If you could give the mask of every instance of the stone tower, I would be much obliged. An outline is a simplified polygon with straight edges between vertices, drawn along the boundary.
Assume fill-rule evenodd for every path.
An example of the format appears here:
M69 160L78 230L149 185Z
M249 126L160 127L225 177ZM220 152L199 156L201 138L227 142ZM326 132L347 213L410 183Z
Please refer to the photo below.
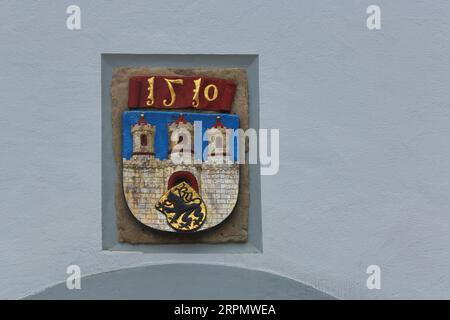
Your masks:
M141 114L139 121L133 125L131 130L133 138L133 155L149 155L154 156L154 141L155 127L147 122L144 117L144 114Z
M217 116L215 124L210 128L206 131L208 142L208 154L207 163L231 163L231 160L229 147L229 143L226 136L227 128L222 124L220 116Z
M177 120L176 120L168 126L169 142L169 150L170 160L177 163L186 163L188 164L193 163L194 155L194 129L193 124L186 120L182 112Z

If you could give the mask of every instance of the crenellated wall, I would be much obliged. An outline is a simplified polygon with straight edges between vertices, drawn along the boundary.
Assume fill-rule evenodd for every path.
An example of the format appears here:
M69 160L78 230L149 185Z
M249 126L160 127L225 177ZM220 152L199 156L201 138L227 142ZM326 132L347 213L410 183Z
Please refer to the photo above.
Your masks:
M129 160L123 158L123 189L128 206L133 215L142 223L156 229L164 231L175 232L169 225L164 214L155 209L155 205L167 189L169 179L174 172L187 171L193 174L197 180L200 194L207 208L207 217L205 222L197 232L217 225L227 218L232 211L237 201L239 182L239 164L197 164L193 165L175 164L169 160L160 160L148 155L135 155Z

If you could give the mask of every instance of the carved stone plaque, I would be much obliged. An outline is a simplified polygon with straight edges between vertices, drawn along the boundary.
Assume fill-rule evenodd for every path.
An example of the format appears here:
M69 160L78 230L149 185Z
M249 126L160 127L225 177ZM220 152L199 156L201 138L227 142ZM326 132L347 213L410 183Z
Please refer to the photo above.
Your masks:
M241 128L246 129L248 122L248 104L246 74L242 69L171 69L149 68L118 68L113 75L111 90L113 106L112 119L119 186L116 186L117 221L119 241L131 243L196 243L242 242L247 240L248 190L248 167L237 162L240 150L235 130ZM121 158L117 161L118 150Z

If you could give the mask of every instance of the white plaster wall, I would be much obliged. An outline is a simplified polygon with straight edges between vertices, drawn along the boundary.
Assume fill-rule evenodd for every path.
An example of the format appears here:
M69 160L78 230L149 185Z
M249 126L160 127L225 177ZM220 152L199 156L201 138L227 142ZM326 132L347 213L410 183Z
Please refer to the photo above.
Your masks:
M275 272L305 282L341 298L450 298L450 166L450 90L449 1L376 1L382 7L382 31L370 31L365 27L366 9L371 1L132 1L79 1L1 1L0 6L0 142L2 149L0 165L0 298L21 298L65 279L68 264L78 264L85 275L125 267L172 262L199 262L242 266ZM281 162L279 175L262 177L263 254L151 254L101 251L101 197L100 53L117 53L200 53L259 54L261 128L281 128ZM65 26L66 6L76 4L82 8L82 31L68 31ZM382 268L382 290L367 290L365 268L375 263Z

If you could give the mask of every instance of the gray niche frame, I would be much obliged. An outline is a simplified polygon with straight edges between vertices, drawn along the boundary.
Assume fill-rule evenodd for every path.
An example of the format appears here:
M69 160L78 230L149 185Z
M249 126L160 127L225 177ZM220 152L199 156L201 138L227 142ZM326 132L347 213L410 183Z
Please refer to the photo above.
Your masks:
M247 71L249 99L249 127L259 130L259 72L258 55L238 54L234 55L196 54L181 55L177 54L125 54L103 53L101 57L101 89L102 161L102 249L112 251L137 251L145 253L262 253L263 249L262 238L262 224L260 170L259 165L249 165L249 177L250 199L248 223L248 241L244 243L202 244L144 244L134 245L118 242L117 237L115 198L114 190L115 186L115 166L113 154L111 116L111 107L110 84L114 67L144 67L193 68L197 67L214 68L222 68L233 67L242 68Z

